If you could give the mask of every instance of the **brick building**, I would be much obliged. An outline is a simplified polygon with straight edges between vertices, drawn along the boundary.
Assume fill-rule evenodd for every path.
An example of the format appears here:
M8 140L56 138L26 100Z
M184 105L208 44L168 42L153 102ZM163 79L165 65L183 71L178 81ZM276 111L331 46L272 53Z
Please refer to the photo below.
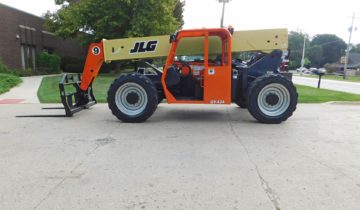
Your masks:
M65 40L45 30L44 25L44 19L40 17L18 10L0 3L0 57L7 67L12 68L17 68L28 69L26 68L36 69L36 57L39 53L44 51L62 56L78 57L82 57L84 53L78 42L70 39Z

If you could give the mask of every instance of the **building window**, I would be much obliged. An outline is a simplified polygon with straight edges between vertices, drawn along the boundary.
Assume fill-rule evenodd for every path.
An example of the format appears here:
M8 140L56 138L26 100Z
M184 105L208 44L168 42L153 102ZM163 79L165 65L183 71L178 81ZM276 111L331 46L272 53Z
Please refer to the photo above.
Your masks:
M21 54L22 66L23 70L30 69L31 69L35 70L36 66L35 64L36 62L36 53L35 46L29 45L21 45Z
M43 52L45 52L49 54L53 54L55 50L54 48L44 47Z

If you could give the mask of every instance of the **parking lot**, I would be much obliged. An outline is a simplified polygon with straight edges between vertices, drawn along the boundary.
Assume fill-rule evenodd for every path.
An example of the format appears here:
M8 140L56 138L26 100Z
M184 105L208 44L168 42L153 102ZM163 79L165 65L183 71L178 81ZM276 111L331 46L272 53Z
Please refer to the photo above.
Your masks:
M17 105L0 105L0 209L259 209L359 209L360 197L360 104L300 104L292 117L287 121L279 125L268 125L257 123L246 110L240 109L235 106L209 105L174 105L160 104L155 114L144 124L123 124L113 117L106 104L99 104L70 118L15 118L16 115L62 113L61 110L40 110L47 105L33 104L19 104Z

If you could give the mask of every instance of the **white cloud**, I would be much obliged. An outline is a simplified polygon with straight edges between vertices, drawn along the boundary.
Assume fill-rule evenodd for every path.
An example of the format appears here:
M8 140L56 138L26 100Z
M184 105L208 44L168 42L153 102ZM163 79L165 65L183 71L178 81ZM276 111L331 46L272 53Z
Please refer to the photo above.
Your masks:
M355 10L357 17L355 21L355 26L359 26L359 30L353 33L352 43L360 43L360 0L336 0L332 1L300 0L281 0L261 1L233 0L226 5L225 14L225 25L231 25L235 27L235 30L240 30L284 27L290 30L299 30L314 35L322 33L330 33L335 34L342 38L347 42L349 35L348 28L350 27L352 14L351 7ZM216 0L186 0L186 6L184 15L185 21L185 28L219 27L221 15L222 5Z
M32 14L39 16L41 16L49 10L51 11L55 11L59 7L55 5L54 0L0 0L0 3L16 8L20 10L25 11Z

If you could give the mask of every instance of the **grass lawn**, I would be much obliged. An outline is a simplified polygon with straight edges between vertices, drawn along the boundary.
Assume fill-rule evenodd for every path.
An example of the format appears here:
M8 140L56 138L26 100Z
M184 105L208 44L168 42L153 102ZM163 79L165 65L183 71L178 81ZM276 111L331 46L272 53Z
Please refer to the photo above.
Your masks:
M343 76L331 75L326 75L322 76L322 79L336 80L348 82L360 82L360 76L348 76L346 80L343 79ZM314 75L304 75L304 77L318 78L320 76Z
M18 76L10 74L2 73L0 73L0 94L4 93L8 91L13 87L21 83L21 79Z
M59 91L59 85L58 85L61 78L61 76L53 76L49 77L44 77L44 78L41 83L40 87L38 91L38 97L41 103L61 103ZM106 97L107 99L107 92L110 85L116 77L115 75L99 75L95 80L93 86L94 95L98 102L107 102ZM73 93L76 89L72 88L69 87L68 91Z
M320 89L300 85L296 85L299 96L298 103L320 103L332 101L360 101L360 95L334 91L330 90ZM60 78L59 76L54 76L52 77L46 77L44 78L38 91L38 95L39 99L42 103L60 103L60 98L59 94L58 85ZM97 77L93 85L94 94L98 102L106 102L107 92L110 85L116 77L115 75L101 75Z
M360 101L360 95L354 94L335 91L323 89L319 89L307 86L300 85L296 85L298 94L299 94L298 101L301 103L320 103L332 101Z

